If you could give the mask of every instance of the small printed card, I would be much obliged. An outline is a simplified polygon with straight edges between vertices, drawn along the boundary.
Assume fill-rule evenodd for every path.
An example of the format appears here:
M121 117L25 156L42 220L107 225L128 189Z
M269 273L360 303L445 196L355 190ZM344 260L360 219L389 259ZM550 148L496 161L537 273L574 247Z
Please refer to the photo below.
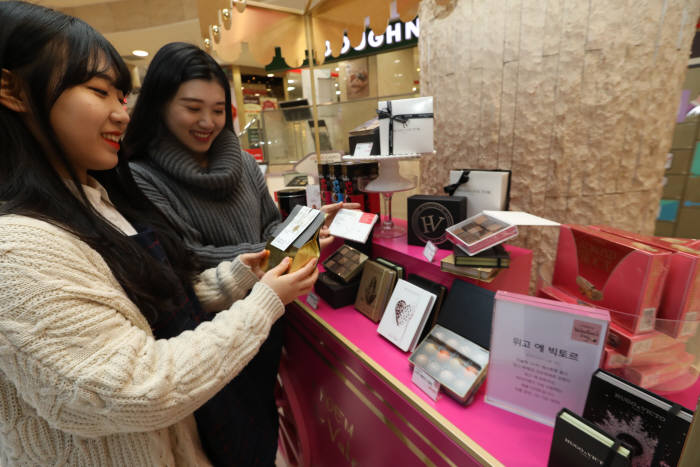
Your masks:
M421 288L402 279L399 279L386 307L378 328L378 332L405 352L414 350L426 321L433 303L436 299L435 295Z
M306 302L314 309L318 309L319 301L320 299L318 295L317 295L313 292L309 292L306 297Z
M429 396L432 400L437 401L438 396L440 388L440 383L435 379L419 367L414 365L414 370L412 376L412 381L424 392Z
M357 143L355 147L353 156L364 157L370 156L371 153L373 148L373 143L371 142L368 142L364 143Z
M304 206L302 208L289 224L279 233L271 243L271 245L283 251L287 249L304 231L316 218L321 211Z
M373 227L377 221L378 217L376 214L363 212L359 210L340 209L336 214L330 226L330 233L331 235L362 243L366 242Z
M437 247L431 241L427 241L423 251L423 255L428 261L432 263L437 252Z

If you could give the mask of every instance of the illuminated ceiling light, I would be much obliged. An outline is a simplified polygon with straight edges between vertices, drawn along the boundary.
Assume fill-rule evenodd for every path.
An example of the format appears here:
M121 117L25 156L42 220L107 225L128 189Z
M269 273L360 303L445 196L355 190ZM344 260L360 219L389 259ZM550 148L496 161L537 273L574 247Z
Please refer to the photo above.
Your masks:
M267 73L267 75L265 76L270 77L274 77L274 73Z
M291 79L290 79L289 78L288 83L293 83L291 84L295 83L295 80Z
M337 83L335 83L335 87L338 87L340 85Z
M412 89L413 92L416 92L417 90L416 86L415 88L414 86Z
M400 63L400 59L395 59L394 62L395 63L397 64Z
M416 70L418 72L422 71L421 70L419 66Z
M260 93L255 93L255 96L260 96ZM415 88L414 89L415 91Z
M341 68L337 67L335 69L336 72L340 71L340 69Z
M287 91L292 91L296 89L294 86L288 86L287 89Z
M340 95L341 93L341 91L340 90L336 90L336 95Z
M145 57L149 55L148 51L137 49L132 51L132 54L138 57Z

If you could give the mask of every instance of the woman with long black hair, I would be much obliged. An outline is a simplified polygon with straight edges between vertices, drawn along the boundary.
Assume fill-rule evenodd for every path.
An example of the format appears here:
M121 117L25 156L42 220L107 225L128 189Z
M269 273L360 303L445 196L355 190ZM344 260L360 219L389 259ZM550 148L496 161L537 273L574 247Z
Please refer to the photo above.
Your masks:
M180 234L135 186L127 163L119 158L120 139L129 121L123 101L130 88L130 75L120 56L107 40L82 21L42 7L20 2L0 2L0 408L0 465L209 465L198 438L192 413L224 387L254 356L275 321L283 314L285 303L310 290L318 274L312 261L295 273L284 275L288 262L262 275L259 267L265 253L243 255L200 273L195 259L180 240ZM184 315L191 330L160 340L152 336L180 327Z

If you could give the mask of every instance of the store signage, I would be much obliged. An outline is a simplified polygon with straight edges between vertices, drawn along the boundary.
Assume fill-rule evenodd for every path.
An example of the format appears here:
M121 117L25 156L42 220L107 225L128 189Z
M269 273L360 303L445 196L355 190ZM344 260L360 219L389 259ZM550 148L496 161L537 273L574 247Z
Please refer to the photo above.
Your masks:
M339 55L333 59L342 59L360 54L372 53L381 50L404 47L409 44L411 45L417 41L419 37L419 18L415 18L414 20L407 22L396 21L388 25L384 34L380 35L375 35L371 29L366 29L363 33L361 41L356 47L352 47L348 36L344 35L342 48ZM325 56L327 60L332 54L330 41L326 41Z

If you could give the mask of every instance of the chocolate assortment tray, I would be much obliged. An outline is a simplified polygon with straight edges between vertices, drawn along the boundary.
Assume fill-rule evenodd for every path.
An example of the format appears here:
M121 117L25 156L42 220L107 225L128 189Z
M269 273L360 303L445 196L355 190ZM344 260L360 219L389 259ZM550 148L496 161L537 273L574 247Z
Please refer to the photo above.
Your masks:
M409 358L409 362L419 367L440 383L445 392L462 403L468 403L484 379L487 369L489 357L489 352L461 336L437 324Z

